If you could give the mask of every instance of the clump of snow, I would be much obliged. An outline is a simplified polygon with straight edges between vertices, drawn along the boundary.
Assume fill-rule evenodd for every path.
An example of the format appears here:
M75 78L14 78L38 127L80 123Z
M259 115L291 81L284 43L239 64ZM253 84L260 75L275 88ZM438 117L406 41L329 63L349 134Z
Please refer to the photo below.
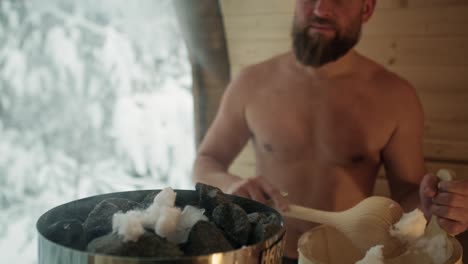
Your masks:
M207 219L205 215L204 214L204 209L200 209L193 206L185 206L185 207L181 214L181 218L179 224L180 227L185 229L190 228L196 224L200 219Z
M143 234L145 228L154 230L159 236L167 238L168 240L177 244L185 243L192 227L199 221L208 221L208 218L203 214L205 209L199 209L192 206L185 206L182 212L180 208L175 207L175 203L176 193L169 187L160 191L154 199L152 204L144 211L136 210L129 211L126 213L116 213L113 217L113 231L124 237L124 241L137 241L139 237Z
M437 222L437 217L434 217L426 228L427 221L420 209L416 209L413 211L403 215L399 222L390 228L390 234L400 239L402 242L407 244L407 249L404 254L397 258L400 261L397 263L412 263L416 261L420 263L427 263L442 264L446 262L452 254L452 248L450 243L447 239L447 235L445 231L440 228Z
M445 234L439 234L432 237L424 237L418 240L414 247L423 251L432 259L433 263L438 264L444 264L451 255L447 255L447 240Z
M170 187L169 187L162 189L155 197L152 204L156 204L160 206L174 207L175 204L176 194Z
M446 232L440 228L437 222L437 217L433 217L426 228L427 221L420 209L416 209L411 212L404 214L399 221L390 228L390 234L401 240L407 247L406 251L401 255L397 257L389 259L384 259L382 252L383 246L379 245L373 247L368 250L364 258L355 264L380 264L385 262L392 263L423 263L444 264L449 259L453 252L453 248L447 237Z
M117 233L122 236L124 241L137 241L140 236L145 232L142 223L143 212L134 210L136 211L130 211L126 213L117 213L113 215L113 230Z
M407 242L411 242L423 236L426 227L427 221L424 216L421 210L417 208L411 212L403 214L400 220L390 228L390 234L398 238L402 241Z
M384 260L383 253L382 248L383 250L383 245L378 245L369 249L366 254L365 257L357 262L355 263L358 264L381 264L385 263L382 261Z
M158 235L169 238L169 236L173 235L176 231L179 221L180 221L181 211L179 208L163 206L160 213L159 219L158 219L154 229Z
M193 206L185 206L182 212L175 232L168 235L168 240L173 241L181 241L182 243L187 241L191 229L197 222L201 220L208 221L208 218L204 214L204 209L200 209Z
M155 225L155 224L159 218L161 210L161 208L158 204L154 203L153 203L143 212L142 223L142 225L146 228L150 229L154 229Z

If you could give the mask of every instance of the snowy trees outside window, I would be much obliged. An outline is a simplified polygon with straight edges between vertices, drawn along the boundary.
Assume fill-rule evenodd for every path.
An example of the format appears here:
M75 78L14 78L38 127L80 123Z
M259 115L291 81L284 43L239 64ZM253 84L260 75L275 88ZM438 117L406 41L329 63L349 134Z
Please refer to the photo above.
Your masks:
M170 0L140 0L136 1L116 0L0 0L0 251L6 263L37 263L35 222L40 215L54 206L79 198L97 194L126 190L155 189L169 186L183 189L192 188L190 173L194 157L193 106L191 87L190 66Z

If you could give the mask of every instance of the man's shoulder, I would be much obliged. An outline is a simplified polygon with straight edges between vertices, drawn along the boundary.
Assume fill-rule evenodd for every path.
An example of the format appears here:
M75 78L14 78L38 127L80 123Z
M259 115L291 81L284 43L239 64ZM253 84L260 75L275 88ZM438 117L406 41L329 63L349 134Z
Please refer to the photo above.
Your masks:
M240 79L242 81L248 81L265 80L266 77L272 77L276 73L282 69L280 68L284 66L289 63L290 57L290 53L284 53L286 54L281 54L270 58L266 60L247 66L242 69L237 76L237 79Z
M400 96L417 93L412 84L406 79L402 76L370 59L366 58L369 69L369 77L372 82L376 83L378 88L384 91Z
M388 104L389 108L395 113L399 112L403 116L408 117L408 113L413 113L422 118L422 106L416 89L410 82L403 77L379 64L374 62L371 62L374 64L371 76L372 81L379 90L382 96Z
M264 61L254 64L247 66L242 69L235 75L230 84L226 92L229 97L236 98L236 100L249 101L264 88L270 86L266 83L273 81L272 78L277 75L280 65L285 62L285 55L279 55Z

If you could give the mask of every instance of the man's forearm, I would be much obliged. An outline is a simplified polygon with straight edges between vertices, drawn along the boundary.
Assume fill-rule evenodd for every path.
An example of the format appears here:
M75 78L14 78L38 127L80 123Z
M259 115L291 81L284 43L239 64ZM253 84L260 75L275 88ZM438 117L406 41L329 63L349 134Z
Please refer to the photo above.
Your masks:
M242 179L238 176L234 175L227 172L227 168L219 162L213 158L208 156L199 156L196 160L194 165L193 176L195 181L204 183L212 185L220 188L223 192L227 192L230 187L235 183Z

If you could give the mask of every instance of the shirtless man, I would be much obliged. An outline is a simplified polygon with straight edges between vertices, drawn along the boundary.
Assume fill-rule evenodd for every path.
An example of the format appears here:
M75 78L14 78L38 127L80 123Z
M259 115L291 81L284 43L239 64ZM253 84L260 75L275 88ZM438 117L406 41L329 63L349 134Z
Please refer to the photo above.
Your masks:
M426 173L422 152L423 111L415 90L409 83L353 50L360 37L362 24L368 21L374 10L376 0L296 0L295 16L293 30L293 51L246 68L231 82L224 95L217 116L202 142L194 168L194 176L196 180L217 186L226 192L251 198L263 202L271 198L279 209L287 210L288 202L323 210L338 211L349 208L371 195L379 167L384 164L393 199L401 203L406 210L414 209L419 203L418 191L420 183ZM253 142L256 158L256 177L243 179L227 172L228 167L250 138ZM297 220L286 219L286 242L285 257L297 259L297 239L314 225ZM428 176L422 196L430 202L438 181ZM280 190L289 193L287 200L280 195ZM427 202L424 209L427 213L431 204Z

